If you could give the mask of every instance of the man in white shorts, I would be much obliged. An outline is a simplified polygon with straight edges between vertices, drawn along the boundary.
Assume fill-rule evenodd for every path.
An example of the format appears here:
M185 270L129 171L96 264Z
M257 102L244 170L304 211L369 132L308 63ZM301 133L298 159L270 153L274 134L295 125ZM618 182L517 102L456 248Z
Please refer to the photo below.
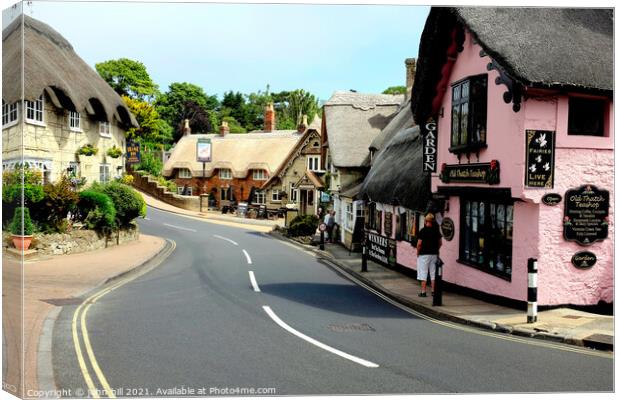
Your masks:
M421 281L421 291L418 297L427 297L426 291L427 281L430 272L432 294L434 295L436 263L441 245L441 236L437 223L436 225L434 215L429 213L425 217L425 221L424 228L421 229L418 235L417 248L417 279Z

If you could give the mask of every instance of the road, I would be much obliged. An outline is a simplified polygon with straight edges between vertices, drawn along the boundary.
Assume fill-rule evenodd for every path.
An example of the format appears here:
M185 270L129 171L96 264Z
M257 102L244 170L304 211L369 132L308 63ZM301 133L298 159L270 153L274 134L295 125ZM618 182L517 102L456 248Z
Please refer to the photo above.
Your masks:
M85 374L102 396L130 396L254 394L289 395L339 394L535 392L613 391L613 359L601 353L564 345L531 340L439 323L416 315L389 303L343 277L311 253L262 233L197 220L149 208L149 219L140 221L142 232L175 240L177 248L158 268L103 295L77 315L78 305L64 307L54 328L53 359L57 386L74 394L89 388ZM259 392L235 392L236 388L247 390L269 390ZM76 336L80 345L81 358L77 356Z

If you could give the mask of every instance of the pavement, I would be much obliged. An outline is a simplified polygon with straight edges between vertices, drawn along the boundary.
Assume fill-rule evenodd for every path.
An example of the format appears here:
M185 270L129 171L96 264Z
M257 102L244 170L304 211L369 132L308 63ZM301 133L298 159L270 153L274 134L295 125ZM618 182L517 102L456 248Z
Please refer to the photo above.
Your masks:
M613 352L614 334L614 316L591 313L565 307L539 311L536 323L527 323L527 315L525 311L490 303L448 291L443 291L442 306L432 306L433 297L421 298L417 296L420 291L420 283L411 277L368 260L368 271L361 273L361 253L351 253L340 244L326 244L324 252L314 246L306 245L285 237L268 227L274 225L274 221L243 220L263 223L264 232L271 232L273 236L306 248L331 261L340 269L367 285L396 301L415 310L438 319L447 320L505 333ZM181 209L160 201L143 193L145 200L149 206L180 214L197 216L214 220L212 215L203 216L198 213ZM215 221L231 226L248 227L238 223L239 218L222 216ZM281 227L283 221L278 221Z
M134 188L141 193L148 206L161 210L202 219L208 222L243 228L247 228L263 232L268 232L274 229L276 225L284 226L284 219L271 220L244 218L229 214L223 214L217 211L206 211L200 212L183 209L169 204L157 199L138 189Z
M51 346L47 349L43 349L44 331L53 326L53 320L62 306L80 301L83 294L115 278L137 269L161 253L166 246L166 241L158 237L141 234L139 240L95 251L68 255L42 257L24 262L23 268L19 261L3 254L3 345L6 352L3 378L4 388L18 397L32 397L33 390L54 390L54 382L50 368L41 368L40 364L41 360L49 360L51 365L51 354L42 354L42 352L51 352ZM20 394L23 383L24 393Z

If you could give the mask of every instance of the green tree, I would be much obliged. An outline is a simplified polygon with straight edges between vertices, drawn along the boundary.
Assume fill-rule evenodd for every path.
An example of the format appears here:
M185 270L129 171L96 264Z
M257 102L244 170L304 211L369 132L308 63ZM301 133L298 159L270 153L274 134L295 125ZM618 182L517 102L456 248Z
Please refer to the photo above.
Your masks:
M123 99L130 110L135 117L139 124L139 128L129 128L126 132L126 138L137 140L142 143L165 144L172 142L173 138L172 131L172 127L164 120L160 116L155 107L147 102L131 98L123 95Z
M118 93L136 99L144 100L154 97L158 92L158 87L153 81L147 71L143 63L125 58L121 58L117 60L110 60L95 64L95 69L104 80Z
M211 122L213 119L209 114L219 107L219 103L216 96L208 96L203 89L197 85L185 82L182 83L176 82L169 85L168 91L158 96L154 104L157 110L163 119L167 121L169 125L175 128L174 136L175 142L182 136L183 119L190 119L190 126L193 132L199 132L204 129L203 118L205 115ZM213 131L214 127L212 124L209 130Z
M406 87L404 86L391 86L393 87L389 87L382 92L384 94L396 95L401 94L406 94Z
M248 131L232 116L224 116L221 120L227 122L229 127L230 133L245 133Z

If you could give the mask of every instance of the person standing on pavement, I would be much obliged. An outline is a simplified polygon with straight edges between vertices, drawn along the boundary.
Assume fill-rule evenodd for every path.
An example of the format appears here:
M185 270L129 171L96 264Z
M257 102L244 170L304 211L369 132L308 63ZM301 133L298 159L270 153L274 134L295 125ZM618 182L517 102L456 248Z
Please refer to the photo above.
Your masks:
M429 213L425 217L424 227L420 231L418 235L417 250L417 277L421 282L421 291L418 297L427 297L426 291L427 281L430 272L431 286L432 294L434 294L435 282L435 276L436 264L442 242L438 226L435 222L435 218L433 214Z
M327 226L328 238L328 242L333 243L333 234L335 222L335 211L331 210L333 211L328 212L325 217L325 223Z

